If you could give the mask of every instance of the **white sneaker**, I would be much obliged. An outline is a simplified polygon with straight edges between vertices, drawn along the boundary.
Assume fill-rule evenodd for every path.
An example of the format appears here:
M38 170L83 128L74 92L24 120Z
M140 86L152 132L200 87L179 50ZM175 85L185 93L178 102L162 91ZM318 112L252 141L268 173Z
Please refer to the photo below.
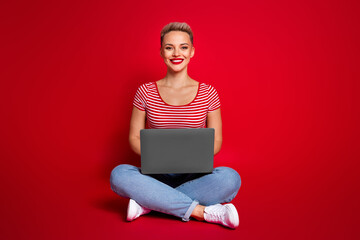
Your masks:
M148 213L152 210L143 207L138 204L137 202L130 198L127 210L127 221L132 221L140 216Z
M226 204L224 205L218 204L205 207L204 216L205 221L215 223L221 224L230 228L235 229L239 224L239 217L236 209L234 205L230 203L231 204Z

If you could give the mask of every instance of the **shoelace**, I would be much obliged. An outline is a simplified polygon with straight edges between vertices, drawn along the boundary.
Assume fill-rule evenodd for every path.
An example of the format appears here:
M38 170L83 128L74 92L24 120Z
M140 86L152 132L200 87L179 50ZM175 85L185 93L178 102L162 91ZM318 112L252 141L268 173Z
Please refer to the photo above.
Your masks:
M226 211L224 206L222 205L217 205L213 206L209 214L207 211L207 213L210 217L211 218L216 221L220 221L220 223L223 219L225 212Z

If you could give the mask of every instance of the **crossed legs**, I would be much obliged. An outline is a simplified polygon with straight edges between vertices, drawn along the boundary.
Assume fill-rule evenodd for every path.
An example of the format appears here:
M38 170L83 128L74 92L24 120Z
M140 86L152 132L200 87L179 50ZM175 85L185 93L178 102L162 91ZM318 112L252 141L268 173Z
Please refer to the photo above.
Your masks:
M179 182L179 176L173 177L166 175L166 179L157 179L152 176L142 174L139 168L128 164L121 164L114 168L110 176L111 189L120 196L133 199L142 206L147 208L153 210L180 217L184 221L189 221L190 216L203 221L203 214L205 206L221 203L230 202L236 196L241 184L241 180L239 174L233 169L226 167L219 167L214 169L213 173L201 176L182 183L175 187Z

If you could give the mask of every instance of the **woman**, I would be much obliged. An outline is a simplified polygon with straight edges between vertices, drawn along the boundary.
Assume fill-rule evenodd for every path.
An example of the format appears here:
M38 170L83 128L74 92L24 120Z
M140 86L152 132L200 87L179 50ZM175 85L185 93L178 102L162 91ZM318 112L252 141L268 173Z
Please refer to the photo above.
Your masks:
M167 66L167 73L164 78L155 82L149 82L141 85L136 92L130 124L129 142L133 151L140 155L140 130L144 128L147 120L149 128L202 128L206 127L215 129L214 155L219 152L222 144L222 126L219 97L215 88L208 84L198 82L188 76L187 69L188 65L195 52L193 44L193 34L189 26L185 23L172 22L165 26L161 32L161 43L160 54ZM198 220L221 224L230 228L236 228L239 223L238 212L233 204L219 204L229 202L236 196L241 184L240 175L234 170L227 167L217 167L211 174L168 174L142 175L139 168L128 164L121 164L113 169L110 180L112 190L120 196L130 198L127 213L127 220L131 221L153 210L173 215L179 217L184 221L189 221L190 216Z

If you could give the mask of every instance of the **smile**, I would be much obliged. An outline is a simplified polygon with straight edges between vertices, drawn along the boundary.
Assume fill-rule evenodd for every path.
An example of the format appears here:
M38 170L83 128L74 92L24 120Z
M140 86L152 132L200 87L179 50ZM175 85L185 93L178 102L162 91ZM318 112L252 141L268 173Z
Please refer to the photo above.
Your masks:
M170 59L171 63L176 64L180 64L185 60L183 59Z

